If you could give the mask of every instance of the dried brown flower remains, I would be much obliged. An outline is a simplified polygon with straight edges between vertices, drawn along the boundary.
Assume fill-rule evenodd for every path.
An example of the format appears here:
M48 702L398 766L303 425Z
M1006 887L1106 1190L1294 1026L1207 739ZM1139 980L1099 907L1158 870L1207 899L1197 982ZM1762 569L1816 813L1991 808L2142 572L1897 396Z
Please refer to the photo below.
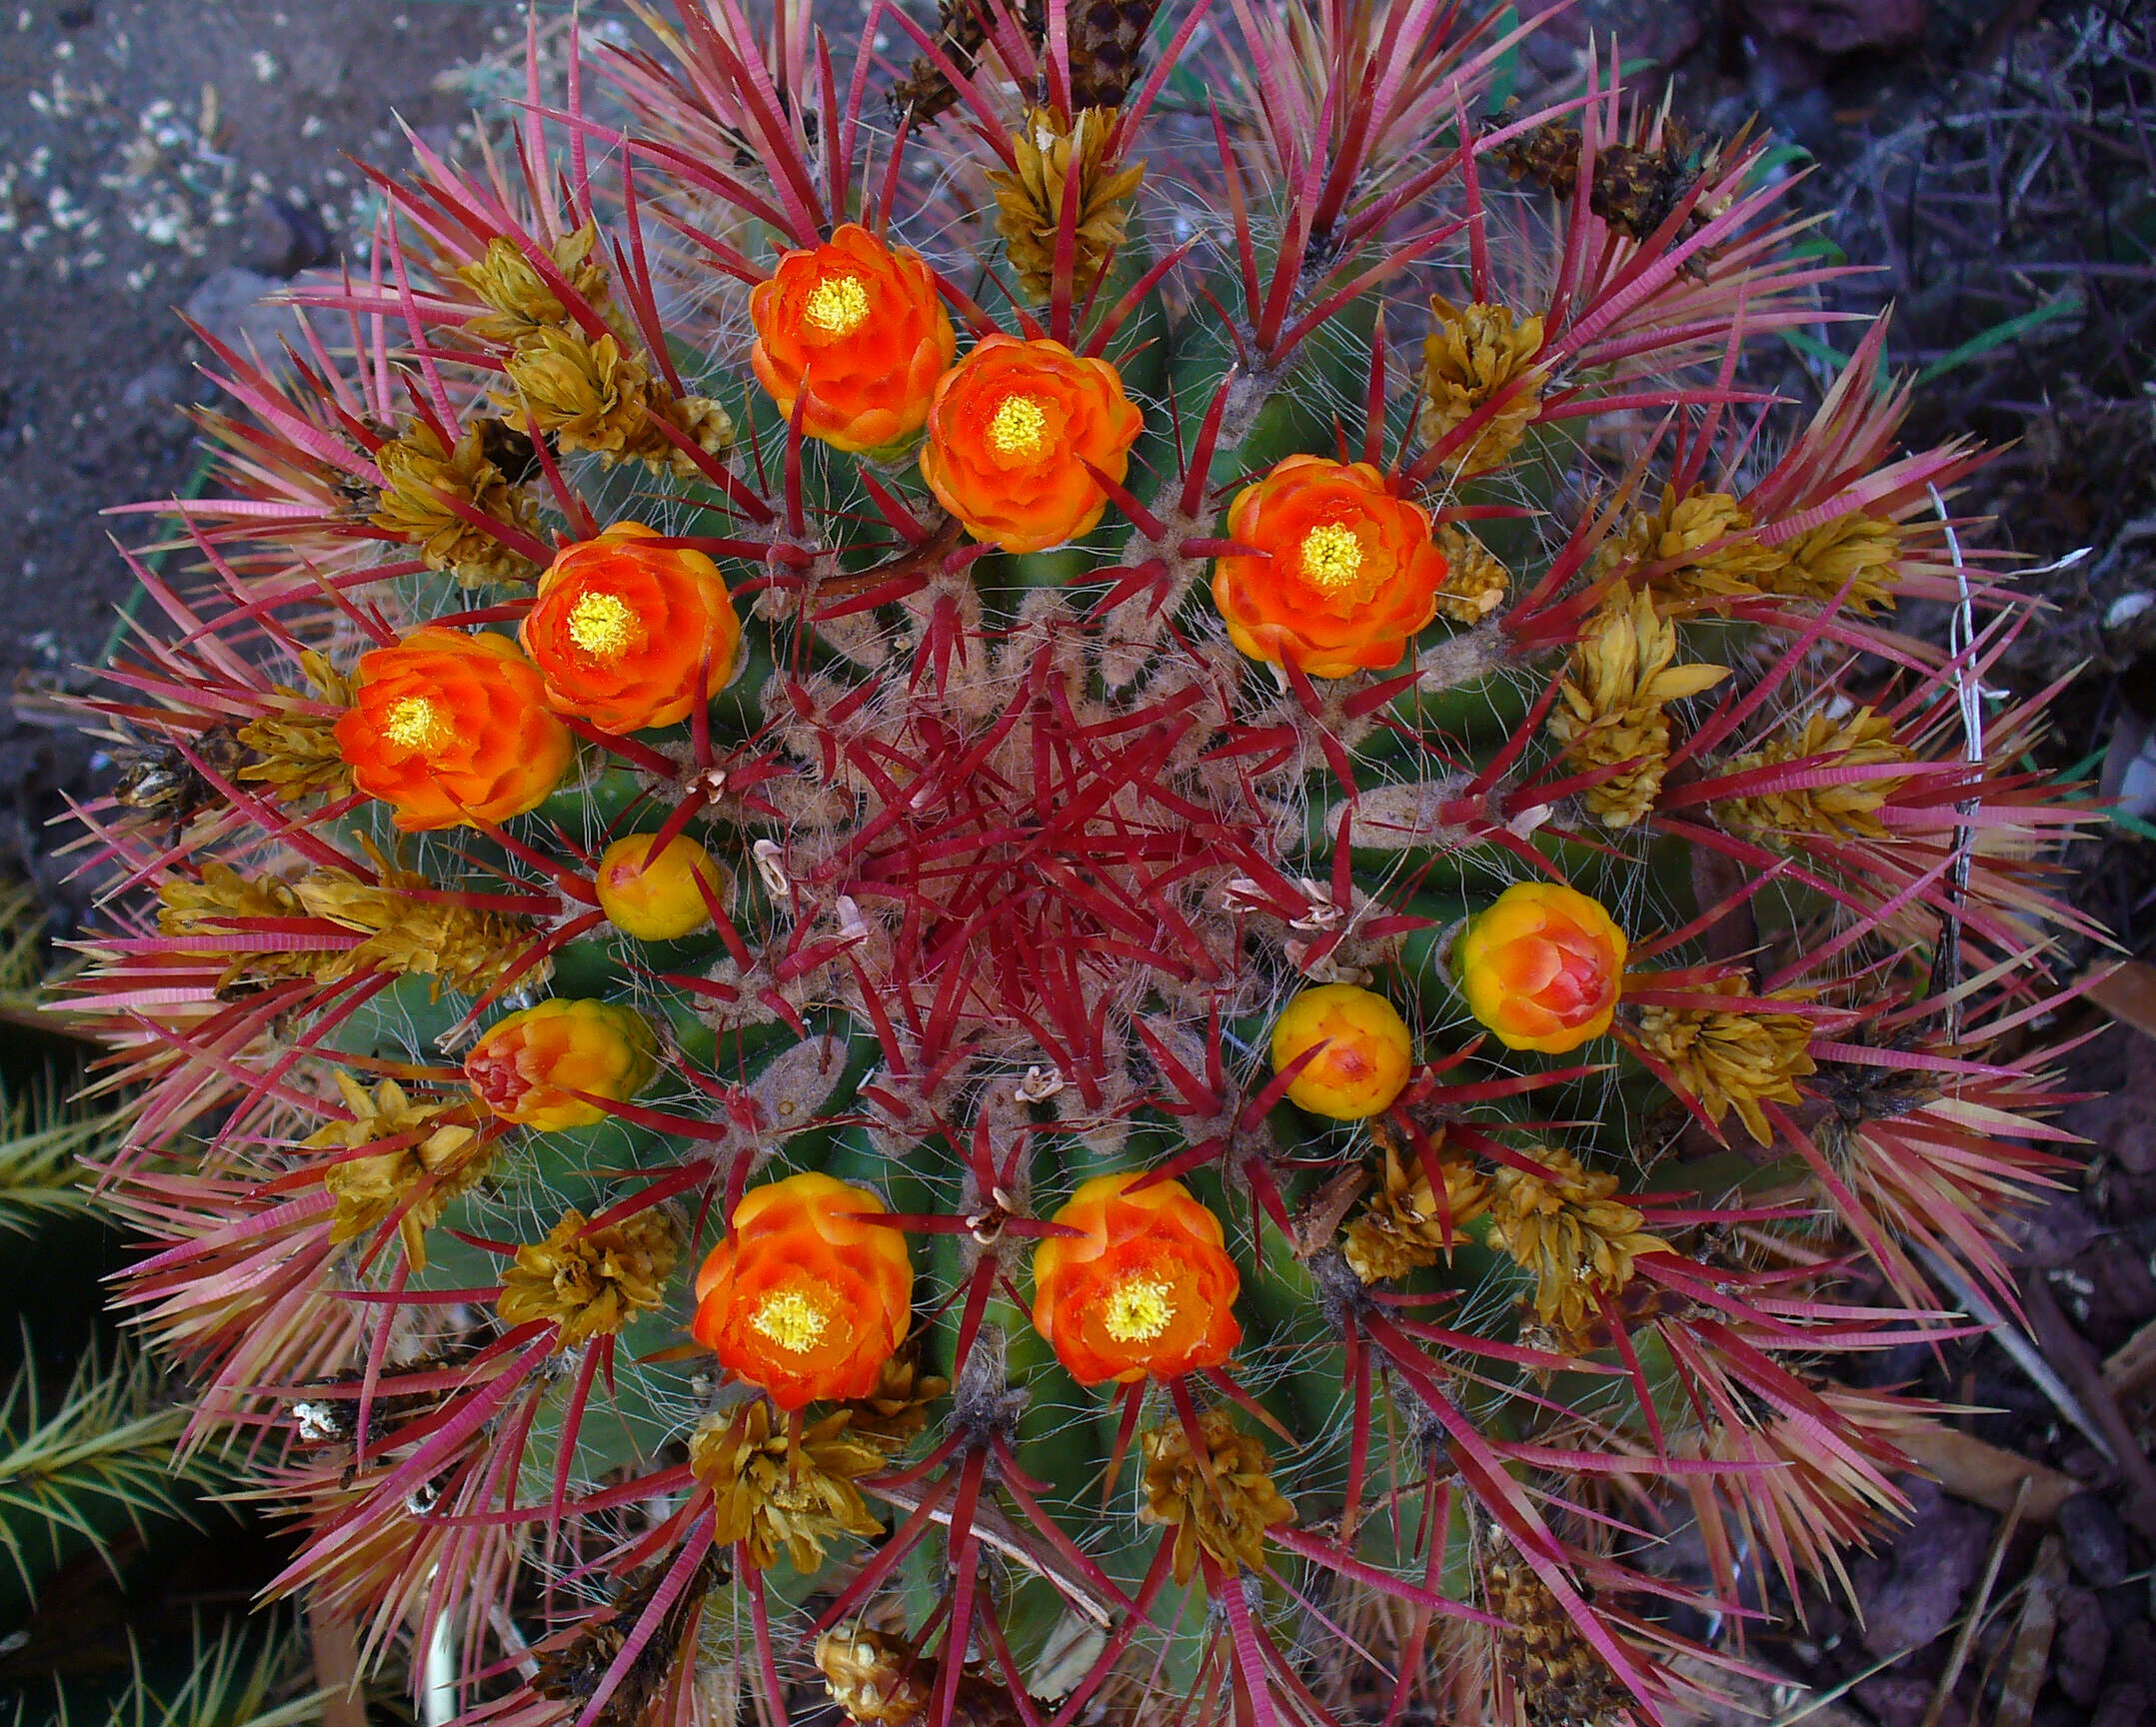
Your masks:
M1144 1460L1142 1521L1174 1529L1173 1568L1177 1584L1186 1583L1197 1569L1200 1550L1224 1566L1256 1569L1262 1563L1265 1530L1294 1521L1294 1509L1271 1480L1266 1449L1259 1440L1236 1429L1226 1410L1216 1407L1200 1412L1197 1425L1207 1454L1202 1461L1191 1448L1188 1435L1179 1419L1146 1430L1139 1436Z
M657 1209L638 1212L619 1223L590 1227L583 1212L570 1208L542 1242L521 1246L506 1274L498 1311L512 1325L543 1318L559 1323L558 1344L566 1349L596 1336L617 1334L638 1312L657 1310L664 1302L667 1282L677 1261L680 1235L669 1215Z
M1635 1701L1579 1633L1568 1613L1522 1559L1511 1556L1489 1559L1484 1568L1488 1610L1502 1623L1495 1636L1503 1666L1518 1694L1529 1727L1604 1727Z
M843 1410L808 1425L798 1445L790 1446L786 1431L772 1428L772 1405L760 1398L707 1418L690 1439L691 1471L713 1492L719 1541L746 1543L754 1564L768 1569L783 1547L802 1576L812 1576L825 1559L826 1543L843 1534L874 1536L884 1528L870 1512L855 1480L884 1466L886 1452L878 1443L850 1432L850 1412Z

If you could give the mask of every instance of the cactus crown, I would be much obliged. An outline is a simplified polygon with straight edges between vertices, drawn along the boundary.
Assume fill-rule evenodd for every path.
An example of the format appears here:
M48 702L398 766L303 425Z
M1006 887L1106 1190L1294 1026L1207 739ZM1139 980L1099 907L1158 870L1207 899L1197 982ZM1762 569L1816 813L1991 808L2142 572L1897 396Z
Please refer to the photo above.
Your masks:
M391 1637L449 1638L469 1710L578 1725L785 1713L809 1682L862 1722L1071 1721L1089 1709L1266 1723L1438 1705L1461 1718L1653 1721L1679 1684L1646 1534L1683 1488L1727 1598L1744 1541L1794 1580L1891 1509L1907 1404L1827 1384L1830 1357L1923 1335L1938 1255L2004 1292L1998 1214L2045 1173L2044 1084L2019 1036L2046 996L2043 838L2074 813L2018 767L2037 717L1976 694L2025 608L1962 544L1942 502L1972 451L1901 452L1874 327L1808 420L1743 385L1744 346L1814 319L1823 279L1759 141L1696 142L1594 60L1579 97L1534 114L1504 103L1520 33L1433 0L1299 0L1285 7L948 5L935 32L880 4L867 27L919 48L905 79L814 32L805 0L756 25L730 0L684 0L648 50L603 49L476 171L419 152L355 273L299 292L301 337L278 363L219 349L223 494L172 507L202 580L167 585L95 710L170 758L169 787L83 812L94 860L121 883L77 1001L109 1014L117 1078L141 1084L115 1199L156 1243L122 1298L200 1377L199 1438L239 1426L306 1538L288 1574ZM1841 1225L1889 1292L1868 1305L1806 1238ZM1903 599L1948 601L1965 627L1946 650L1894 628Z

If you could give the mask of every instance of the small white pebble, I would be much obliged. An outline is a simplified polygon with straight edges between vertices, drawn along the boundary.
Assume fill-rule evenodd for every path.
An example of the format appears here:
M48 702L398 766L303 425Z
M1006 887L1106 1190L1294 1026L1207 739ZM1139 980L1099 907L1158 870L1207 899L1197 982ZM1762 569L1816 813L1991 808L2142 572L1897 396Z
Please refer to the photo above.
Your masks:
M2124 595L2112 604L2105 615L2104 626L2107 630L2117 630L2149 610L2156 602L2156 594L2139 592Z

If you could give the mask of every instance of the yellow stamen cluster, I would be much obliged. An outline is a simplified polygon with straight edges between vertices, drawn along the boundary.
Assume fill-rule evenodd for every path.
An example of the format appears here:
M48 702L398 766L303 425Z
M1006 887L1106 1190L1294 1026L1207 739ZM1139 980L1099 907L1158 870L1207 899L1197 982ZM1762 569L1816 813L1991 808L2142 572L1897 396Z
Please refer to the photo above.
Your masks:
M997 452L1008 457L1033 457L1041 454L1047 435L1047 415L1038 401L1025 395L1012 395L1001 402L992 417L988 432L988 441Z
M1169 1285L1154 1279L1139 1276L1127 1279L1113 1290L1108 1301L1103 1323L1108 1334L1118 1342L1150 1341L1161 1334L1172 1319L1174 1311Z
M436 703L425 697L407 697L394 704L385 716L382 727L383 736L401 749L426 753L431 753L443 747L451 738L452 730Z
M831 1313L805 1289L795 1286L776 1290L765 1298L749 1322L756 1331L791 1353L803 1353L822 1339L830 1325Z
M804 306L804 317L818 330L834 338L850 334L868 319L871 307L866 286L859 278L851 275L838 275L823 279L810 293Z
M1339 524L1322 524L1311 529L1300 545L1298 559L1304 579L1327 592L1337 592L1351 585L1361 568L1363 560L1360 542L1352 530Z
M582 595L571 610L568 631L572 641L582 652L602 660L617 658L631 643L636 631L637 619L630 607L617 595L593 590Z

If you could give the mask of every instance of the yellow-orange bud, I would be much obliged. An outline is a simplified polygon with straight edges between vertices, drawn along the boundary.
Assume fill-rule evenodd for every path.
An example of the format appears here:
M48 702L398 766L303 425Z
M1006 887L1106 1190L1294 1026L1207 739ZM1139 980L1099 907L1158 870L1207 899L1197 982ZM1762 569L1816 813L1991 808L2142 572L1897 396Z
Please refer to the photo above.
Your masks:
M1374 992L1342 982L1306 988L1290 1001L1273 1026L1270 1055L1276 1072L1319 1043L1327 1044L1296 1075L1285 1092L1289 1100L1314 1113L1345 1120L1365 1119L1386 1109L1406 1083L1412 1061L1412 1039L1407 1025L1388 1000Z
M595 884L602 909L617 927L641 940L665 940L684 936L706 926L712 920L702 883L709 885L714 899L723 900L729 887L726 872L701 844L677 835L654 857L651 848L657 836L640 834L624 837L606 848L595 870Z
M1454 948L1453 967L1470 1012L1508 1047L1560 1054L1608 1031L1620 993L1628 944L1626 936L1598 901L1566 885L1530 881L1509 886L1489 907L1469 920Z
M481 1101L497 1117L546 1132L592 1125L607 1118L604 1107L572 1093L618 1101L632 1097L650 1081L657 1069L656 1041L647 1020L629 1006L589 999L552 998L507 1016L488 1030L466 1057L465 1074Z

